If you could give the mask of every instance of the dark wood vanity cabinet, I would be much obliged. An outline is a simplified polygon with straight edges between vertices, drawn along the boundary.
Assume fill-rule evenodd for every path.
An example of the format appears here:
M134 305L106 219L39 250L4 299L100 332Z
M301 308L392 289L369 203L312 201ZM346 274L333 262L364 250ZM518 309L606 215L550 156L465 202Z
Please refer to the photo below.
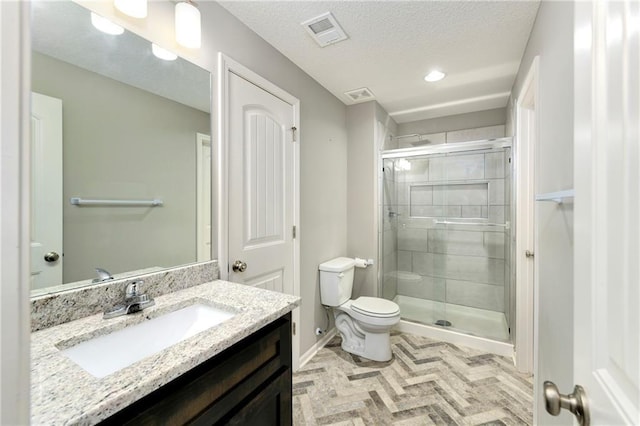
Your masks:
M103 425L220 425L224 424L241 425L292 425L291 320L291 315L287 314L266 326L209 360L198 366L102 422Z

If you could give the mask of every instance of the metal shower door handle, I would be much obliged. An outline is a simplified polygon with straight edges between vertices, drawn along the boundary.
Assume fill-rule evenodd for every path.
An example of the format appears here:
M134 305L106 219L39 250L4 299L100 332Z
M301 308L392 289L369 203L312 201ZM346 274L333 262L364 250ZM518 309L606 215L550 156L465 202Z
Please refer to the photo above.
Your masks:
M558 416L563 408L568 410L574 414L580 426L589 426L590 422L590 418L587 398L584 389L579 385L575 385L573 393L566 395L560 394L556 385L550 381L544 381L543 388L546 411L554 416Z

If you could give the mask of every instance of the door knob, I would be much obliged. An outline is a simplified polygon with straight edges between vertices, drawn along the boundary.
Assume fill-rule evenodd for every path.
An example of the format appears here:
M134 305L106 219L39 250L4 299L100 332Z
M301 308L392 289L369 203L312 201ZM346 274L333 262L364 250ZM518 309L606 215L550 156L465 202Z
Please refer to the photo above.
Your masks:
M240 260L236 260L232 265L232 270L237 273L240 272L244 272L247 268L247 264L244 262Z
M546 411L554 416L558 416L563 408L568 410L576 416L579 426L589 426L590 420L587 397L583 388L576 384L572 394L564 395L560 394L556 385L550 381L544 381L543 388Z
M44 255L44 259L45 261L50 263L55 262L60 258L59 254L53 251L49 252Z

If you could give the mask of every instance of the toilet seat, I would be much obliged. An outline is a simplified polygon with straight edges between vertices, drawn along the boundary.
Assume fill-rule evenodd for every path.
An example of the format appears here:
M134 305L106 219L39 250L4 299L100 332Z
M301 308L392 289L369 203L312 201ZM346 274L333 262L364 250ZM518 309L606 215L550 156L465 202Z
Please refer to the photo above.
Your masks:
M354 311L367 316L382 318L394 317L399 315L400 310L398 305L391 301L382 298L372 297L361 297L351 302L351 309Z
M375 327L390 327L398 323L400 319L400 313L399 311L394 315L383 316L379 314L375 314L368 312L363 313L359 310L353 309L354 300L348 300L348 301L334 309L344 312L357 321L368 326Z

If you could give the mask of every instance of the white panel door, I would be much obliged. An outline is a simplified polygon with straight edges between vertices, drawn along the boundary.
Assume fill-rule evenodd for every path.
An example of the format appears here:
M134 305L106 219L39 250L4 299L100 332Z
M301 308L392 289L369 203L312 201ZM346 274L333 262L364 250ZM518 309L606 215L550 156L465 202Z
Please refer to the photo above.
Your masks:
M63 251L63 229L62 206L63 199L62 176L62 100L36 93L32 93L31 102L32 106L31 121L31 243L31 288L36 289L49 286L62 284Z
M294 168L292 130L294 115L293 106L233 73L229 73L229 80L229 280L249 285L287 293L293 294L293 174ZM237 261L247 264L243 272L233 271L233 264Z
M575 186L574 381L585 388L589 401L592 425L640 425L640 313L640 200L640 4L635 0L614 2L576 2L575 48L575 137Z

